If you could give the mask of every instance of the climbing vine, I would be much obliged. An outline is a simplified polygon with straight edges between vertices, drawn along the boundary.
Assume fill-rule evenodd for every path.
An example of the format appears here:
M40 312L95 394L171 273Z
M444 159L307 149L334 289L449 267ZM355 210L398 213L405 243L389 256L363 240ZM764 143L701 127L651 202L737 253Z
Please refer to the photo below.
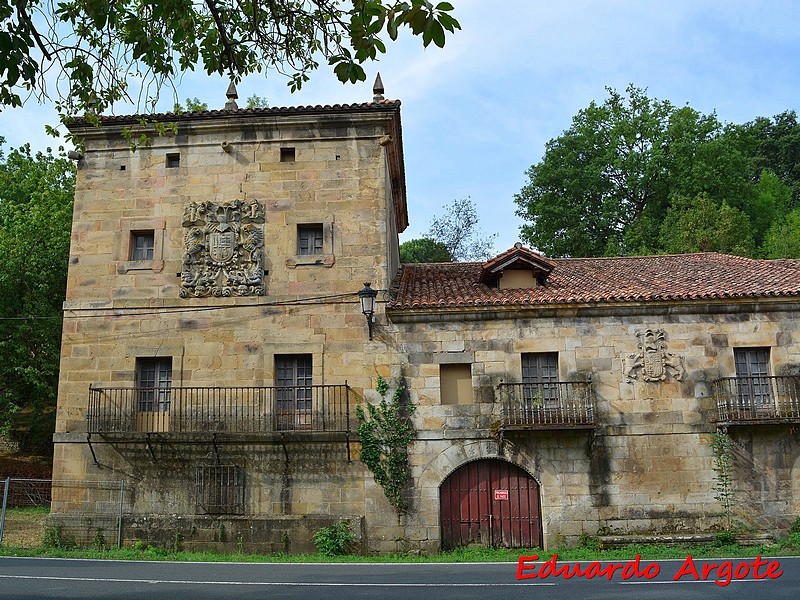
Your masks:
M382 488L386 497L399 515L408 510L408 503L403 493L405 487L410 477L408 454L408 448L414 437L414 431L409 419L415 410L415 406L409 402L405 402L405 387L399 384L394 391L391 398L387 400L389 385L385 379L379 376L376 389L383 399L376 405L366 403L366 412L360 405L356 409L356 414L359 420L358 433L361 443L361 459L373 474L375 480Z
M726 531L731 532L734 524L733 517L733 509L736 491L734 487L733 474L733 450L734 442L728 434L723 432L718 432L713 435L711 446L714 456L713 468L716 482L713 488L716 493L715 499L723 505L723 517Z

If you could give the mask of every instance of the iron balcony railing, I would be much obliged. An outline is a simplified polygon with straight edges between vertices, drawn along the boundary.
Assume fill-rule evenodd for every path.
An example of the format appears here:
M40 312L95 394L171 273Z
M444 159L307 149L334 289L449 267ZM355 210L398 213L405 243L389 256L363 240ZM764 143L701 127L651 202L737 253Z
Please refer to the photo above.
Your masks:
M95 433L169 432L174 433L246 433L255 434L292 431L305 432L350 432L350 388L346 383L342 385L322 385L279 387L185 387L175 386L162 388L90 387L88 414L88 432Z
M724 378L714 381L712 387L718 410L718 420L722 423L766 422L783 421L800 421L800 376L752 376Z
M548 382L536 383L500 384L498 389L501 406L501 427L505 429L529 429L590 428L594 425L593 401L593 390L591 382Z

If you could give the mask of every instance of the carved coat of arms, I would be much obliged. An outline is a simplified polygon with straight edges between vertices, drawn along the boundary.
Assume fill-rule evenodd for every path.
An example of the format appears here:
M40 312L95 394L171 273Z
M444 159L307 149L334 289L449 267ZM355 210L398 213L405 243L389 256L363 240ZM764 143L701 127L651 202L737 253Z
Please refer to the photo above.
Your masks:
M264 238L261 226L264 221L263 211L258 201L236 200L228 203L204 202L193 202L185 208L182 223L185 229L180 297L234 296L265 295L263 261L263 250Z
M640 370L643 381L656 382L665 380L668 374L672 374L675 380L682 380L683 372L680 357L668 352L666 348L666 335L663 329L654 330L648 329L635 333L638 339L637 346L640 352L627 355L625 374L628 380L637 379Z

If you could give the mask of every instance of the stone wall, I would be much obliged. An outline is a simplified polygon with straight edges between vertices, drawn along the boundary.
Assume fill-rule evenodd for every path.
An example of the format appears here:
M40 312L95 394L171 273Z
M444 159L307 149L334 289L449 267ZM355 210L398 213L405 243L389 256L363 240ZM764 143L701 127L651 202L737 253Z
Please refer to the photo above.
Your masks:
M780 373L798 366L797 310L767 310L763 307L726 305L676 309L660 314L657 306L651 316L627 314L624 308L611 309L606 316L596 309L584 316L567 310L536 317L535 309L481 317L477 312L438 317L392 313L401 340L403 374L418 409L414 417L420 440L414 444L415 499L421 511L413 516L416 523L438 522L438 486L451 471L470 460L500 456L526 469L541 485L543 530L546 542L576 541L582 533L594 535L599 531L623 534L705 532L719 527L722 508L716 499L711 440L716 428L716 406L711 394L711 382L723 376L734 376L733 347L770 347L771 373ZM495 395L498 384L521 382L521 354L525 352L559 352L559 378L564 381L592 380L595 391L595 431L508 432L500 449L491 429L500 417ZM797 486L792 483L800 450L796 430L783 426L730 432L736 442L737 519L764 531L784 530L798 512ZM666 349L676 360L663 381L645 382L640 368L631 370L632 357L639 352L637 333L648 329L665 331ZM471 363L475 405L440 405L438 364Z

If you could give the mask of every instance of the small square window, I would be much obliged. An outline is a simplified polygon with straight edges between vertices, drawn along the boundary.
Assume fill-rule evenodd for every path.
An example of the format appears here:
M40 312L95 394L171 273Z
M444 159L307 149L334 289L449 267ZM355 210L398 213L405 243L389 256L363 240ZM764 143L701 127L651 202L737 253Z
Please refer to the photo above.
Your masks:
M180 165L180 154L176 153L171 153L166 155L166 168L178 168Z
M298 255L304 256L307 255L315 255L323 253L323 226L320 224L313 224L311 225L298 225Z
M139 231L131 232L130 259L134 261L153 260L154 256L154 231Z
M280 162L295 162L295 148L280 148Z

